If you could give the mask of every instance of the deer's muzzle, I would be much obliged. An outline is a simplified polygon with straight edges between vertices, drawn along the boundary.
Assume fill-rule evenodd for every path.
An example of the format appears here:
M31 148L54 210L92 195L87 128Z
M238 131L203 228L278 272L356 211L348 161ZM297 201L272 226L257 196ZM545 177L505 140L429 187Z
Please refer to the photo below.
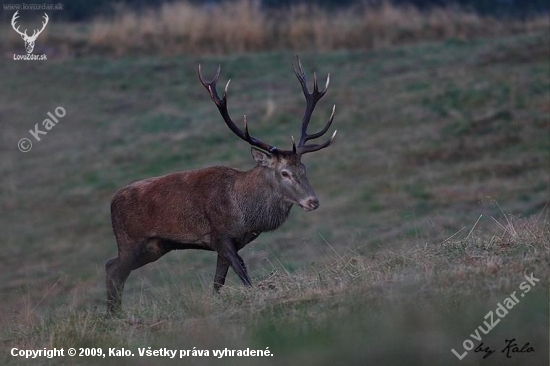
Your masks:
M312 196L307 198L300 201L300 205L304 211L312 211L318 208L320 204L318 198L314 196Z

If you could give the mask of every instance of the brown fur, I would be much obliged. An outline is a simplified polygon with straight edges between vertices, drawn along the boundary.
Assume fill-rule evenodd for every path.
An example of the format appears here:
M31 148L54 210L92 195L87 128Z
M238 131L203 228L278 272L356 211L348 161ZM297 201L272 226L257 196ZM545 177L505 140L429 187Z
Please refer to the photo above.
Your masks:
M258 161L258 166L245 172L225 167L213 167L196 170L179 172L135 182L120 190L112 197L111 208L112 224L118 246L118 256L106 263L107 278L108 309L111 313L120 307L124 284L131 271L156 260L171 250L186 249L199 249L216 251L219 257L214 285L216 292L223 284L230 265L246 285L251 285L244 263L237 252L263 232L274 230L285 222L293 204L298 204L309 210L317 208L318 202L305 174L305 167L297 156L278 156L255 150L253 154ZM280 174L284 170L293 177L290 181Z

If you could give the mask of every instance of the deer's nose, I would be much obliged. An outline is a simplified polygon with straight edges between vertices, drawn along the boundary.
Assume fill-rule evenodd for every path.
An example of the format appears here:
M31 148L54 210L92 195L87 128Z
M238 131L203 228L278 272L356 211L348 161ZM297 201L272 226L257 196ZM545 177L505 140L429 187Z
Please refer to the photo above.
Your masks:
M305 211L311 211L317 209L319 206L319 202L318 198L313 196L314 197L309 197L300 202L300 203L302 207Z

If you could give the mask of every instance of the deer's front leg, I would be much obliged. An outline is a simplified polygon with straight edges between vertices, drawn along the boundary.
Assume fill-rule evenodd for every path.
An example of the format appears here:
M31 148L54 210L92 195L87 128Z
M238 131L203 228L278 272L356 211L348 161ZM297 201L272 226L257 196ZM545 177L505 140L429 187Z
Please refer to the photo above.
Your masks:
M237 274L241 279L243 283L247 286L251 286L251 282L248 275L246 267L242 259L237 252L237 248L231 239L223 239L218 242L217 249L218 254L223 259L228 262L231 267ZM223 263L220 264L220 260L218 258L218 265L216 275L216 279L218 278L218 274L222 274L223 267ZM225 269L225 273L227 273L227 269Z
M220 288L224 285L226 278L227 273L230 265L230 263L226 260L219 254L218 255L217 260L216 273L215 275L213 289L214 287L214 293L219 293Z

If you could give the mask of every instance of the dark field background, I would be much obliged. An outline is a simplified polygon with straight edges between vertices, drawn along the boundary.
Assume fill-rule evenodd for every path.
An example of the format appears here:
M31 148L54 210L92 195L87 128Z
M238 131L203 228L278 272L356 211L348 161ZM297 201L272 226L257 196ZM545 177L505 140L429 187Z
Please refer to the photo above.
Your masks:
M5 364L160 364L177 362L159 358L69 358L26 360L9 356L11 348L125 347L137 353L137 347L180 349L271 349L273 358L192 358L176 361L184 364L275 365L548 365L548 276L550 238L548 210L550 167L550 25L547 13L536 6L516 17L469 7L410 8L388 3L373 7L335 9L323 4L271 9L259 3L243 1L204 7L200 2L98 9L83 19L71 16L73 10L47 12L51 22L37 41L34 54L48 54L48 61L13 61L13 53L24 53L23 43L8 23L14 11L3 10L0 31L0 185L0 363ZM109 202L116 190L133 181L177 171L221 164L244 170L253 166L248 147L228 130L195 74L199 62L208 76L221 64L220 86L230 79L229 108L235 120L246 113L252 135L280 147L290 148L290 134L297 135L304 106L303 95L290 67L297 52L310 79L314 70L321 80L330 72L331 86L312 117L312 129L322 127L336 103L335 127L339 132L333 147L305 157L310 181L322 201L319 210L307 213L295 208L283 228L263 235L240 252L256 286L246 290L232 271L220 296L210 294L216 256L210 252L192 251L174 252L131 274L125 288L124 313L119 319L104 318L104 262L117 254L110 223ZM462 342L484 322L484 316L512 293L531 272L540 281L481 342L498 351L486 359L472 351L460 362L450 351L463 352ZM39 142L29 132L60 105L68 112ZM533 346L535 351L507 358L500 351L511 337ZM26 136L34 143L31 152L19 152L17 142ZM266 14L284 14L288 27L273 25ZM216 16L215 28L200 32L202 20ZM22 11L21 25L27 15L39 24L40 12ZM243 17L223 20L230 8ZM352 24L345 31L335 25ZM226 33L232 37L210 37Z

